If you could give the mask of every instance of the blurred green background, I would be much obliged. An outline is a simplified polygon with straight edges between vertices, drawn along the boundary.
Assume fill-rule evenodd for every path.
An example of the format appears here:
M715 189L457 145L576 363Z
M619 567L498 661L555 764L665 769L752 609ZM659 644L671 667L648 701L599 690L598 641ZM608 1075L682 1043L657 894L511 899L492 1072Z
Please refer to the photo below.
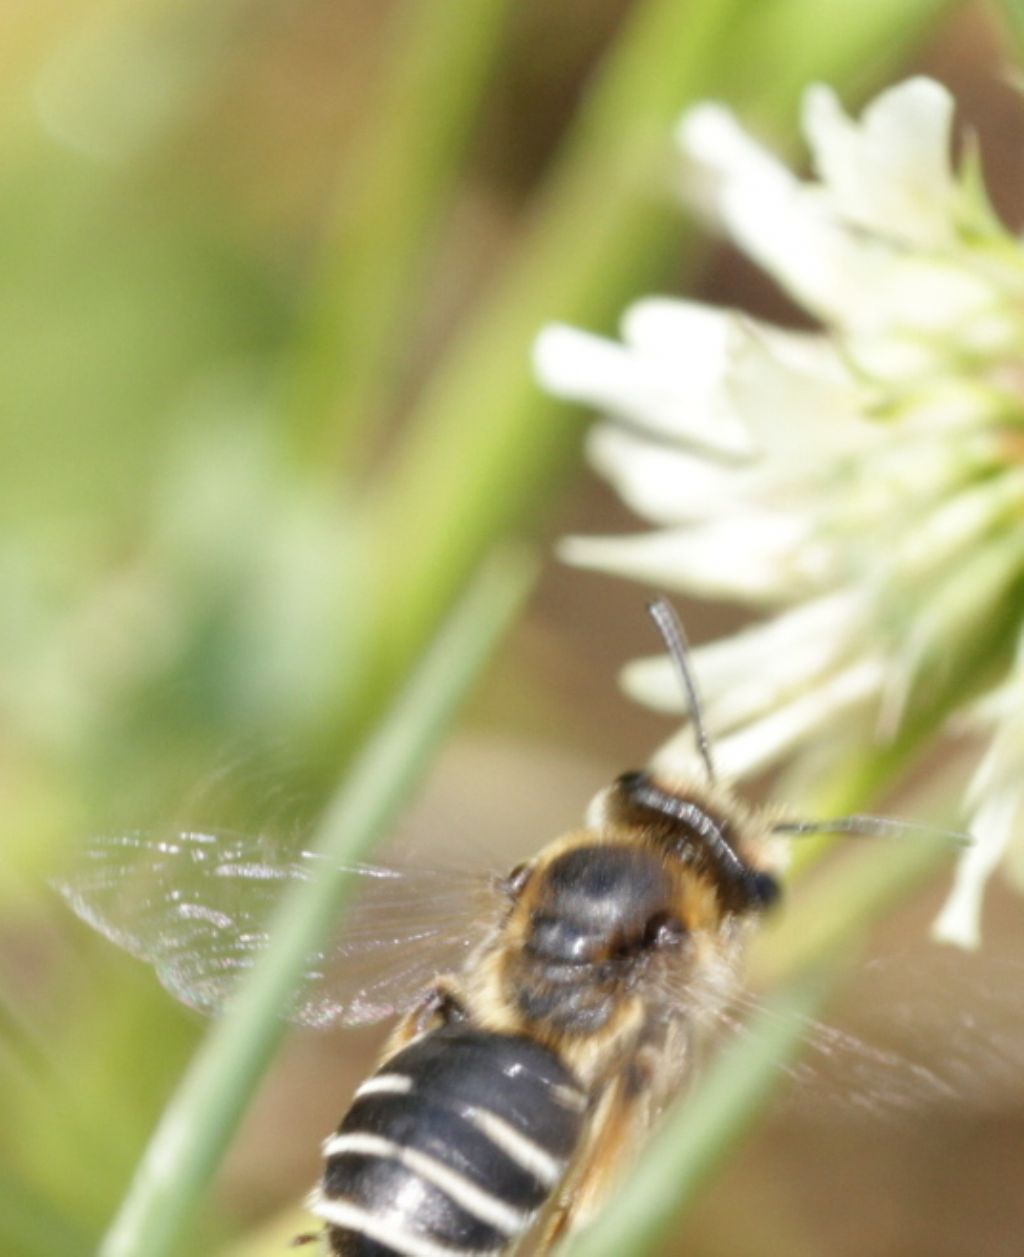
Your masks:
M796 101L805 82L825 77L851 102L914 68L936 74L956 92L964 119L977 128L997 203L1016 222L1024 205L1023 118L1012 78L1016 7L887 0L830 6L808 0L563 0L559 2L306 0L46 0L0 7L0 778L3 826L0 906L0 1252L18 1257L95 1252L163 1106L204 1031L143 969L75 922L46 884L91 834L199 823L297 835L309 827L465 586L500 545L544 556L559 533L631 526L611 496L580 474L581 421L537 393L527 358L535 328L556 317L610 329L621 304L651 288L692 291L780 318L793 314L737 256L701 246L675 199L669 125L686 101L715 94L795 152ZM768 1126L706 1195L677 1249L692 1254L1016 1254L1024 1216L1016 1188L1024 1127L1024 1092L996 1068L992 1035L1015 1033L998 1012L983 1033L997 1086L978 1074L955 1103L923 1105L883 1129L824 1106ZM652 645L639 590L545 565L533 595L401 830L418 838L472 834L504 864L576 820L587 798L614 771L642 761L666 729L616 695L616 666ZM318 1148L374 1054L376 1033L294 1034L261 1088L181 1252L263 1257L305 1224L296 1203L318 1173ZM887 926L888 945L920 950L930 903L923 897ZM736 622L728 608L687 609L696 639ZM993 949L1014 953L1014 911L997 897ZM870 981L847 1011L871 1022L878 1000ZM922 1052L942 1057L941 1035Z

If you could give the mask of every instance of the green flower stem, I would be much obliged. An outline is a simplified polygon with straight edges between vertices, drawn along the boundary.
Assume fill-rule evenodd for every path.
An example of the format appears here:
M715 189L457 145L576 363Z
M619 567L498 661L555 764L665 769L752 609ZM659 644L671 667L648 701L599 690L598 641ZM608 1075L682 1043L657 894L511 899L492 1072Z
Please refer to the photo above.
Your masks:
M383 622L391 627L390 666L412 656L480 552L497 536L531 519L579 445L579 426L566 424L564 407L540 395L526 370L533 338L542 324L558 319L597 328L608 327L622 305L664 275L687 241L672 195L671 127L683 106L702 94L720 95L730 66L742 66L743 78L727 96L739 108L758 98L771 121L793 134L798 93L807 80L826 73L841 91L850 77L882 73L945 0L914 0L833 7L825 23L814 0L754 6L735 0L649 0L639 6L594 79L534 208L525 236L470 325L439 365L409 423L405 440L378 487L379 571L386 572L396 553L402 555L402 580L382 578ZM800 80L779 70L799 54ZM766 50L785 40L782 60ZM801 51L811 32L813 57Z
M779 1062L798 1052L807 1019L815 1016L827 988L818 975L806 977L777 993L737 1039L716 1059L699 1088L672 1107L663 1124L641 1156L637 1171L616 1191L610 1207L603 1210L596 1222L559 1249L559 1257L632 1257L652 1250L665 1236L727 1156L772 1095L779 1078Z
M273 942L223 1018L214 1026L162 1118L143 1157L119 1213L100 1247L100 1257L165 1257L175 1251L245 1108L285 1029L280 1010L287 1007L307 957L335 926L350 887L341 869L292 887L272 923ZM524 597L532 569L520 559L489 564L454 611L428 654L358 757L313 837L313 848L339 863L360 859L392 821L421 773L429 754Z
M392 389L410 313L414 309L427 248L457 176L464 148L477 123L480 100L499 52L510 0L477 0L469 9L463 0L406 0L398 15L393 61L379 98L371 102L357 154L345 165L334 221L329 225L311 295L311 309L304 335L297 346L288 380L289 433L303 462L330 470L352 461L353 448L371 431Z

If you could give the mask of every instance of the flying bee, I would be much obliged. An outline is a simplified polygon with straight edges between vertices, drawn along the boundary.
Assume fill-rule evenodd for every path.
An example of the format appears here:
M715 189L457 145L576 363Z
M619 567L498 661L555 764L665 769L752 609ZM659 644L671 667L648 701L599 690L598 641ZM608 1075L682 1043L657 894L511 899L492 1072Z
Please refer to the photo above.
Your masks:
M323 1145L324 1173L308 1204L323 1226L316 1234L336 1257L475 1257L510 1253L526 1242L542 1253L590 1218L661 1108L690 1078L706 1037L735 996L745 945L761 918L779 899L787 833L822 830L883 833L898 823L853 815L823 824L780 819L776 810L752 812L718 782L681 628L666 602L650 609L685 689L703 769L701 781L670 780L642 770L623 774L593 799L581 828L557 838L505 876L444 887L447 876L360 865L351 869L370 889L337 943L315 955L290 1015L313 1025L366 1022L402 1010L374 1074L357 1089L351 1108ZM153 964L165 986L188 1005L214 1012L268 940L263 920L283 881L317 876L315 853L268 854L259 841L233 835L183 833L165 841L135 834L96 844L87 852L86 869L59 886L76 913L108 937ZM358 981L360 960L382 953L405 960L353 995L340 992L331 964L341 961L347 988ZM427 956L426 943L440 936L454 945L459 958L447 966ZM481 893L485 904L472 925L452 907L452 891L460 900ZM400 921L375 919L389 900Z

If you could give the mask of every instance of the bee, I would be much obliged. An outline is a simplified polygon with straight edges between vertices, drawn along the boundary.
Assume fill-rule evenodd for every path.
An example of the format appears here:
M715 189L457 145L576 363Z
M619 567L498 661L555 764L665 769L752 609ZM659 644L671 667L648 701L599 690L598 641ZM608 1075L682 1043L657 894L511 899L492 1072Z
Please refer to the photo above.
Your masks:
M351 1107L323 1146L323 1176L307 1203L323 1229L298 1240L323 1239L333 1257L475 1257L510 1253L526 1243L542 1254L593 1216L660 1110L690 1079L711 1030L735 997L743 954L762 917L778 903L788 834L811 831L884 832L893 822L855 815L824 823L780 819L777 809L751 810L718 781L682 629L666 601L649 607L686 693L704 779L670 779L642 770L625 772L591 801L583 826L553 840L505 876L489 880L475 934L444 895L408 887L400 871L361 865L350 870L400 908L403 894L436 911L462 954L423 982L424 946L434 934L417 914L388 930L379 893L366 899L335 948L311 958L307 984L291 1012L296 1021L319 1025L370 1021L403 1009L373 1074L357 1089ZM267 939L261 920L284 880L316 875L315 855L273 856L239 836L187 833L165 841L134 834L92 847L86 871L59 886L76 912L113 941L154 964L162 981L183 1002L210 1012L219 1006ZM329 968L340 957L352 982L363 955L403 952L408 963L348 999L340 999ZM411 1006L400 991L417 987Z

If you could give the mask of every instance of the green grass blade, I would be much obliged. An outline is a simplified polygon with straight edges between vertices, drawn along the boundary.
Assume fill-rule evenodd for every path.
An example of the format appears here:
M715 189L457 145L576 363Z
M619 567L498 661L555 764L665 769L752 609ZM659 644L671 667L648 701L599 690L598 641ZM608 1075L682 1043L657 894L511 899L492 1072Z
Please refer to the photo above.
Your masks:
M175 1252L244 1109L285 1030L281 1016L309 954L336 923L349 885L341 871L293 887L271 926L273 942L222 1019L214 1026L158 1125L121 1208L100 1249L101 1257L164 1257ZM483 667L496 641L521 602L529 582L530 566L519 559L489 564L454 611L418 669L361 753L313 836L313 848L339 862L358 860L394 819L462 698Z

